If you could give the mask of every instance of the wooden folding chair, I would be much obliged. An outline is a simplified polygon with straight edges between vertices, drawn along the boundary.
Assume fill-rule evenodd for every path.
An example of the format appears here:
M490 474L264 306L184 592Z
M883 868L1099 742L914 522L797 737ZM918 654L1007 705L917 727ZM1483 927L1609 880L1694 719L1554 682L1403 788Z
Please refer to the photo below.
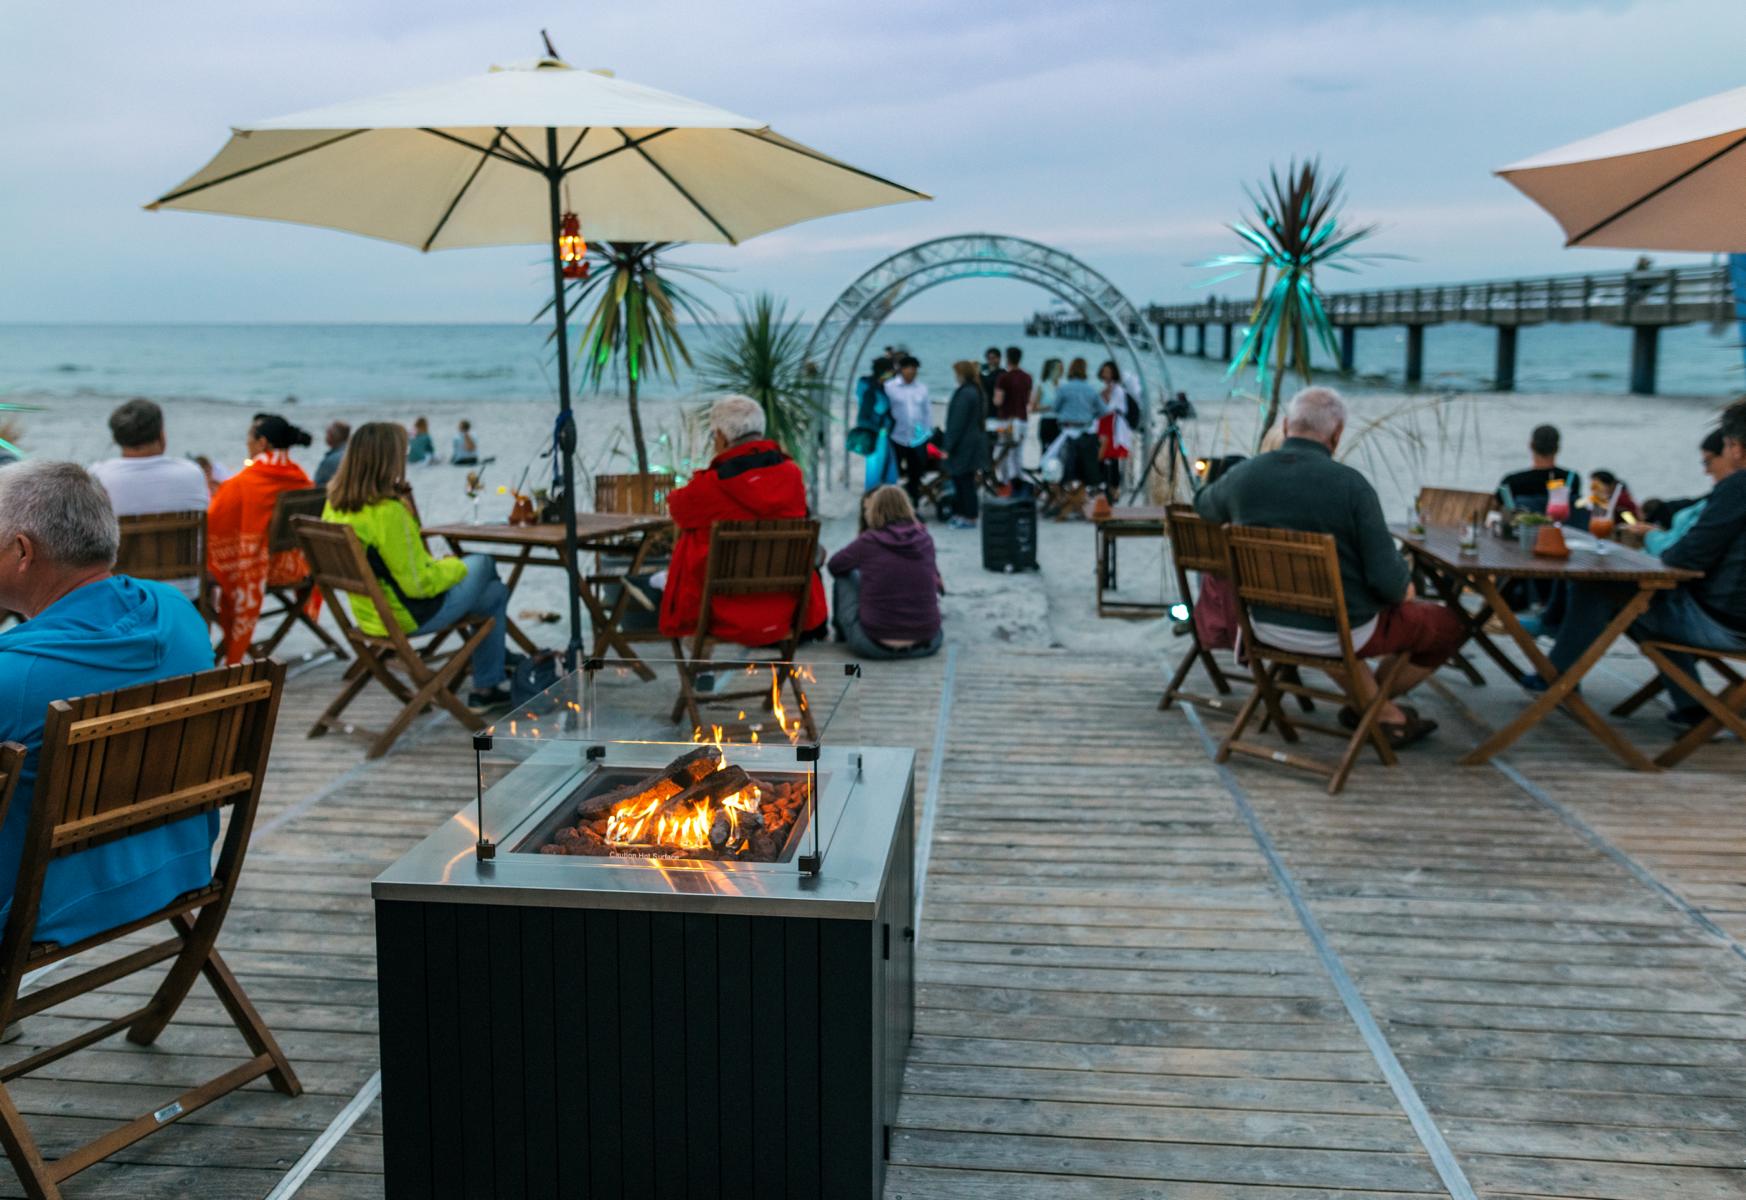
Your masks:
M284 679L282 663L258 661L50 704L20 865L0 949L0 1024L36 1015L167 960L171 965L146 1004L0 1068L0 1142L32 1200L58 1199L62 1181L262 1075L286 1097L302 1092L295 1072L215 945L238 882L260 796ZM174 1017L198 975L204 977L253 1054L248 1060L55 1160L45 1160L7 1086L14 1080L122 1031L136 1044L150 1045ZM151 914L67 945L32 942L44 885L51 863L97 845L227 807L230 811L210 885L180 896ZM167 921L175 935L90 968L75 976L20 996L26 974L117 940ZM7 803L20 760L15 747L0 749L0 812Z
M658 568L669 557L674 534L668 532L649 536L637 535L596 551L594 572L585 581L610 611L609 620L628 642L651 642L668 640L655 629L623 631L624 616L637 599L623 586L625 577ZM595 476L595 512L634 515L667 514L667 497L677 484L672 474L608 474Z
M1232 686L1209 648L1202 641L1198 626L1193 619L1194 594L1189 577L1190 572L1199 573L1202 577L1228 581L1227 561L1228 555L1222 528L1201 519L1190 505L1174 504L1167 506L1166 525L1171 557L1178 584L1178 594L1190 611L1186 635L1190 643L1188 651L1181 659L1158 704L1160 711L1179 700L1214 709L1223 709L1231 704ZM1218 695L1210 696L1186 691L1183 686L1196 663L1201 665Z
M1707 713L1706 718L1681 736L1655 759L1656 764L1663 767L1675 767L1724 728L1746 743L1746 676L1731 664L1746 664L1746 651L1723 651L1656 639L1639 642L1639 648L1660 672L1689 694ZM1706 663L1724 678L1724 687L1713 694L1696 678L1675 663L1669 655L1690 656ZM1661 676L1657 677L1611 711L1614 715L1628 715L1663 688Z
M701 703L746 706L741 701L757 699L770 706L771 688L711 693L700 699L696 687L697 676L710 672L715 639L711 634L714 601L725 596L786 594L792 597L794 616L782 640L771 647L777 662L790 663L794 659L804 627L819 533L819 522L808 519L720 522L712 526L698 621L688 649L680 638L670 639L679 674L680 691L669 718L675 722L687 715L695 728L706 728ZM782 667L778 684L791 687L797 711L809 738L818 736L808 702L795 671Z
M1397 656L1376 681L1376 690L1367 702L1356 689L1360 671L1345 607L1336 544L1332 535L1226 525L1227 565L1234 591L1240 628L1255 686L1218 749L1216 760L1224 763L1234 752L1327 775L1329 795L1339 793L1367 740L1385 765L1396 765L1396 757L1377 721L1405 657ZM1336 683L1342 700L1360 714L1352 733L1286 717L1278 678L1287 667L1320 670ZM1260 642L1254 632L1250 610L1256 606L1333 621L1341 650L1335 656L1286 651ZM1347 739L1341 757L1333 764L1242 739L1250 722L1264 705L1268 719L1287 743L1298 743L1298 726Z
M319 641L341 659L349 658L345 647L307 613L306 606L315 589L313 575L292 585L267 585L266 594L279 607L262 609L259 620L263 625L271 618L279 618L279 624L267 638L254 644L250 650L251 657L269 658L294 627L301 624L315 634ZM300 516L319 518L324 510L326 495L325 486L284 492L278 495L268 529L267 548L269 557L299 548L291 523L293 518Z
M136 578L169 583L180 583L191 579L197 582L198 592L191 599L209 626L216 620L212 600L212 583L207 564L207 514L202 509L178 512L125 516L118 518L120 536L115 572Z
M320 737L331 729L372 738L367 757L376 758L387 752L415 718L435 705L446 709L466 728L477 732L486 723L455 695L473 655L491 629L493 619L467 617L431 634L422 649L394 622L383 588L370 566L362 545L352 527L299 515L292 522L296 538L311 565L313 578L356 656L342 679L342 690L309 730L307 737ZM398 714L380 733L358 728L341 719L344 710L373 679L403 704ZM386 635L365 634L351 621L349 603L341 602L352 595L368 600L383 617ZM449 636L470 627L472 631L456 650L440 649ZM396 668L406 676L405 682L396 673Z

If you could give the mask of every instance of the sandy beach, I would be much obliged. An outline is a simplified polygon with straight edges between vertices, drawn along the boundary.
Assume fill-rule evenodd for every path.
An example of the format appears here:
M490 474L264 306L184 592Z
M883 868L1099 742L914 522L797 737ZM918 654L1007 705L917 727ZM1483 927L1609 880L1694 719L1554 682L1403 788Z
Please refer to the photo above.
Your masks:
M1350 397L1354 418L1343 455L1372 478L1392 520L1422 484L1484 489L1526 462L1525 444L1532 426L1550 420L1564 432L1563 462L1584 474L1603 466L1625 477L1636 497L1697 495L1708 488L1698 469L1697 444L1726 399L1605 395L1417 394L1356 391ZM949 638L962 642L1042 648L1063 647L1095 655L1168 652L1173 640L1165 623L1098 619L1094 608L1092 528L1083 522L1043 522L1039 537L1040 572L1004 576L982 570L979 534L932 526L948 592L944 602ZM486 471L479 515L484 522L506 518L510 501L495 488L514 483L531 463L530 480L549 470L550 409L523 401L435 402L413 410L296 404L279 410L315 435L317 444L293 455L309 471L319 462L322 430L331 419L409 421L426 415L442 454L460 418L471 418L484 454L496 457ZM105 422L115 400L96 396L47 399L44 410L22 414L23 444L32 455L93 462L114 454ZM243 457L243 435L251 413L242 405L213 401L166 401L166 429L171 454L204 455L234 468ZM578 469L589 474L631 470L623 399L602 393L578 401ZM1185 426L1188 450L1195 455L1242 452L1252 440L1257 417L1250 401L1201 402L1198 418ZM426 523L472 520L473 508L464 491L465 470L442 463L408 469ZM1130 540L1121 547L1122 595L1136 599L1173 598L1175 588L1158 545ZM660 442L650 451L657 464L683 464L685 418L704 398L656 397L643 400L644 424ZM856 492L837 486L840 464L829 471L820 498L826 548L834 550L854 536ZM556 572L538 571L527 574L512 600L512 611L564 609L561 581ZM558 640L560 625L544 625L544 636ZM289 642L288 653L302 652L302 642Z

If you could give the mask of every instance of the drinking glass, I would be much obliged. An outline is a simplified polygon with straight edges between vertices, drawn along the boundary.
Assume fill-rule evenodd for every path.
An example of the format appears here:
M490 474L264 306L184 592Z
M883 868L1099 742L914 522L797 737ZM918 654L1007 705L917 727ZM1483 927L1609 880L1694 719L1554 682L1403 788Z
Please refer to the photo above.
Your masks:
M1476 523L1470 520L1461 526L1459 549L1462 554L1473 554L1477 552L1478 538L1478 528Z

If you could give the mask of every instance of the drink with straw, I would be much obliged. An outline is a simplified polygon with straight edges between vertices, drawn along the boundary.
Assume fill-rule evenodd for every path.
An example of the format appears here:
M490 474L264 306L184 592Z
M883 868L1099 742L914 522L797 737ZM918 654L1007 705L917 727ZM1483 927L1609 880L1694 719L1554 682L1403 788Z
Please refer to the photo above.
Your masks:
M1549 520L1555 523L1562 523L1569 520L1571 513L1571 500L1567 477L1548 481L1546 515Z

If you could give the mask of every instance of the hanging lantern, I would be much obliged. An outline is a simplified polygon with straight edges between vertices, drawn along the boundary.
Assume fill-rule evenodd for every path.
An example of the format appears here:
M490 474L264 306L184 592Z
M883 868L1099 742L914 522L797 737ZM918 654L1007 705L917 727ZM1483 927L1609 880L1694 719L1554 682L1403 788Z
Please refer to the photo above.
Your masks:
M587 244L580 233L579 220L575 213L564 213L561 222L561 232L557 242L563 277L569 279L584 279L588 277Z

